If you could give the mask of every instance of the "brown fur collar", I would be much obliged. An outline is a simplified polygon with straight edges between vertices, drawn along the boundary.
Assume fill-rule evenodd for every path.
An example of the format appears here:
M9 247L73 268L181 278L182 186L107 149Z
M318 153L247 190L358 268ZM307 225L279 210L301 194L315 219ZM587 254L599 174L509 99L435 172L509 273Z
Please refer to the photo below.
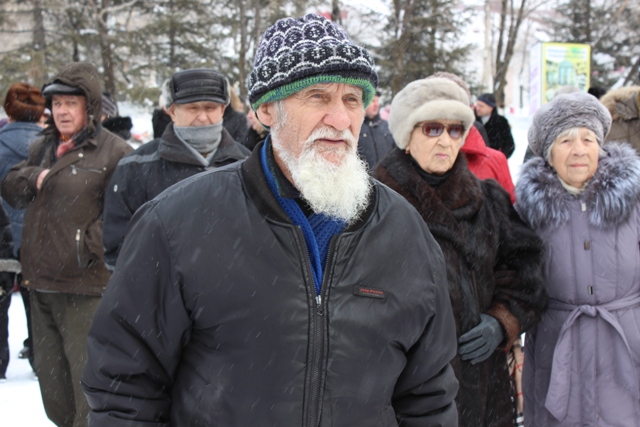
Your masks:
M634 118L638 118L637 113L640 112L640 86L628 86L608 91L600 100L600 101L611 113L613 121L622 120L629 120ZM619 109L626 110L631 106L635 106L635 114L632 118L627 116L629 115L624 113L627 111L619 111ZM624 106L628 103L627 107Z
M459 222L464 221L474 216L482 208L483 198L483 193L480 182L469 170L464 155L459 155L443 183L434 188L428 185L418 172L410 156L396 147L376 168L374 175L406 198L418 211L427 223L444 225L451 229L456 229Z

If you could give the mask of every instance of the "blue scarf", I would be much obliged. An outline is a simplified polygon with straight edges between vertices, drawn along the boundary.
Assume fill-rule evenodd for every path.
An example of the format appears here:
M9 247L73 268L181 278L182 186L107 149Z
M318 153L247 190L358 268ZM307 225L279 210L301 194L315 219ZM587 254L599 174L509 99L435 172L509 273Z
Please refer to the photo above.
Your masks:
M263 170L268 184L273 194L291 221L302 229L309 255L315 284L316 294L320 294L321 287L323 276L323 268L328 254L329 244L332 236L341 232L346 226L346 222L321 214L313 213L308 219L304 214L302 210L293 198L282 198L278 191L276 182L272 172L268 166L267 157L267 148L270 144L270 135L263 145L261 152L261 161Z

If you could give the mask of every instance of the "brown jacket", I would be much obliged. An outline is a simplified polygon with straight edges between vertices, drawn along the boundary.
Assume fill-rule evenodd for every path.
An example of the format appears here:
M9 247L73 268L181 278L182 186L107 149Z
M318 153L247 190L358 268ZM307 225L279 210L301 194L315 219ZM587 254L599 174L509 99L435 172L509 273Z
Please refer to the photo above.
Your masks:
M611 90L601 98L601 102L607 107L611 114L613 120L611 128L605 142L621 141L630 143L639 154L640 152L640 87L636 86L629 86Z
M117 163L131 149L124 141L100 127L99 122L101 107L101 94L99 84L92 84L96 77L92 73L92 68L76 64L64 70L53 80L82 88L87 99L87 111L90 123L75 139L76 146L59 159L54 158L60 135L53 125L44 136L30 146L28 159L13 167L2 183L2 196L14 207L20 209L26 208L21 256L25 286L33 289L91 295L101 295L110 275L103 263L102 228L102 217L105 191ZM45 169L50 169L43 182L40 190L35 189L38 174Z

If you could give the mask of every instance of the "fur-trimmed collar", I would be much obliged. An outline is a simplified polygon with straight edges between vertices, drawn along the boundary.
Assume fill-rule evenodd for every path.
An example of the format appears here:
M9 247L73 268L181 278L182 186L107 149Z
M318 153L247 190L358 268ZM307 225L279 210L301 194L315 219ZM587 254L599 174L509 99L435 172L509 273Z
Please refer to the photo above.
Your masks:
M482 206L483 200L483 192L479 180L469 171L465 157L460 152L445 181L435 188L428 185L418 172L409 155L405 154L402 150L395 148L379 165L374 176L378 177L384 183L391 184L389 179L395 180L396 185L389 185L395 190L400 192L418 211L429 225L440 224L455 228L457 223L468 219L474 216Z
M580 198L587 206L589 213L589 224L599 228L605 228L625 222L640 199L640 161L634 149L627 144L608 144L602 148L607 154L600 158L597 171ZM552 168L542 158L538 157L523 165L523 170L516 187L516 209L524 221L535 230L545 226L556 228L566 223L570 218L570 204L576 199L564 189Z

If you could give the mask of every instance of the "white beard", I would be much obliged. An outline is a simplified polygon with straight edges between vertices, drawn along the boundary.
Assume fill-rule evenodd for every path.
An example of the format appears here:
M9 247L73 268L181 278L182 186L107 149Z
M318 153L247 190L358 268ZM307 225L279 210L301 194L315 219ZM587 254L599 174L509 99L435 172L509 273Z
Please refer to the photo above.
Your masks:
M339 132L331 128L323 128L315 130L304 143L304 149L297 159L290 154L281 142L282 137L286 138L286 120L282 120L283 125L272 127L272 143L280 158L290 171L295 186L315 213L321 213L350 224L356 221L368 206L370 192L372 184L367 171L367 164L358 157L357 150L357 139L347 130ZM348 147L335 150L344 152L343 158L340 164L335 164L325 159L316 145L315 140L325 138L339 138L348 141Z

